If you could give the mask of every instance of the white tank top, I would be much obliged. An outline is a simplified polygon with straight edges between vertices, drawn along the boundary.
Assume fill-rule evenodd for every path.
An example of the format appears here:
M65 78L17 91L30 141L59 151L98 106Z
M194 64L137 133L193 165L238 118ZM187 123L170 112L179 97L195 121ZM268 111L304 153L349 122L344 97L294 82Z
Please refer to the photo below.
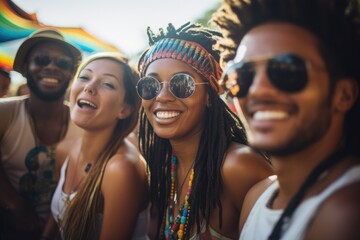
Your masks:
M336 191L356 181L360 181L360 166L358 165L350 169L334 182L319 194L303 201L295 211L289 223L287 230L283 233L282 240L298 240L303 239L308 225L317 212L320 205L332 194ZM270 209L266 206L273 194L278 188L278 181L276 181L268 187L258 199L252 209L245 223L239 240L267 240L274 226L280 217L283 211L282 209Z
M63 217L66 208L65 202L69 195L62 191L65 179L66 169L68 164L68 160L67 158L62 167L59 181L51 202L51 210L53 217L57 223L64 218ZM147 240L149 239L147 235L149 221L150 219L149 211L149 207L142 211L139 215L137 221L132 238L132 240ZM70 195L70 201L76 196L76 191ZM101 225L100 223L97 230L98 235L100 233ZM102 214L99 214L99 218L102 219Z

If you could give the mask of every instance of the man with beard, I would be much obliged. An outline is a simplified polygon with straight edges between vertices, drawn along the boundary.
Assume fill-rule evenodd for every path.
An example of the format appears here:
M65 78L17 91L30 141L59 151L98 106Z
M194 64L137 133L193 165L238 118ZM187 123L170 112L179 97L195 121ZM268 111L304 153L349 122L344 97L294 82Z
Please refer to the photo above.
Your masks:
M54 29L44 28L35 32L20 45L14 61L13 69L23 75L27 80L27 84L30 90L30 95L5 99L0 101L0 182L0 239L39 239L50 210L51 198L57 184L58 170L72 142L77 136L77 130L69 120L69 109L64 100L65 93L81 60L81 51L65 41L61 33Z
M360 239L359 221L360 217L360 144L359 93L360 71L359 63L360 49L360 0L242 0L234 1L226 0L224 4L215 17L215 21L222 29L226 40L219 43L223 61L227 63L222 79L223 85L234 99L238 101L249 127L249 141L254 147L268 152L271 156L274 171L277 176L257 184L248 192L243 206L240 221L241 239L255 240L272 239Z

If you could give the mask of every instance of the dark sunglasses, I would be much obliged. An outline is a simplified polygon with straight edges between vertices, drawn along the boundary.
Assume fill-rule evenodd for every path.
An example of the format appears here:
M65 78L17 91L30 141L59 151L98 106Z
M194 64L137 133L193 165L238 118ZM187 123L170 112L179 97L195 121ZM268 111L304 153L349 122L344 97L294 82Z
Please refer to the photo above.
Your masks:
M278 54L271 57L254 61L242 61L235 63L230 61L225 70L221 81L225 89L229 91L230 96L241 98L245 97L247 95L256 73L255 66L261 62L266 62L266 73L272 85L281 91L288 93L296 93L302 91L308 83L308 70L316 66L309 61L295 54L287 53ZM324 67L317 66L315 67L324 69Z
M36 65L42 67L48 66L51 62L54 62L57 67L63 70L69 71L73 69L72 68L74 64L74 62L72 58L65 56L61 56L53 57L48 55L42 54L44 55L37 55L33 57L33 60Z
M201 83L195 83L194 79L190 75L181 73L175 75L167 82L161 82L157 79L151 76L146 76L140 79L137 84L137 92L140 97L144 100L150 100L156 97L160 93L161 89L161 84L168 83L170 91L175 97L180 99L184 99L188 98L192 96L195 90L196 85L209 84L205 82Z

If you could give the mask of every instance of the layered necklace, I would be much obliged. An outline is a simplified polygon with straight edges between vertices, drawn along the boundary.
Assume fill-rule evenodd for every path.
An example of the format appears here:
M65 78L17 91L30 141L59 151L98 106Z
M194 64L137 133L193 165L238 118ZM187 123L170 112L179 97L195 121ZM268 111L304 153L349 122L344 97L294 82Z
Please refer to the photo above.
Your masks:
M181 240L186 236L186 232L188 229L188 223L190 211L190 207L189 198L192 190L192 186L194 175L194 162L190 167L182 183L179 188L175 188L176 177L177 157L173 154L171 161L171 176L170 174L171 180L170 195L169 197L168 206L165 218L165 235L166 239L177 239ZM190 174L188 183L188 187L186 195L184 201L181 205L179 209L179 214L174 218L174 208L176 203L177 205L177 200L179 192L182 188L189 174Z

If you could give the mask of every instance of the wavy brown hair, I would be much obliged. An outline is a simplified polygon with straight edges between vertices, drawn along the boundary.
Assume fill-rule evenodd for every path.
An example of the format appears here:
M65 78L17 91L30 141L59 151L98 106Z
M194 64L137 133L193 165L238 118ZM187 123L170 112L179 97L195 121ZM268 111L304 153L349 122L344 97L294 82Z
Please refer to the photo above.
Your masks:
M95 163L85 181L80 187L75 197L66 211L63 221L61 223L62 232L64 238L69 240L82 239L86 240L90 239L94 239L97 233L96 230L100 223L99 215L103 209L103 198L101 192L101 184L106 166L109 160L117 151L119 147L123 142L124 138L136 127L138 120L138 111L141 103L136 91L136 84L139 79L139 75L135 67L130 64L128 58L119 53L100 53L92 56L85 61L78 69L75 79L84 68L91 62L101 59L108 59L118 63L120 67L124 69L123 83L125 88L125 101L132 109L132 113L125 119L119 119L116 125L112 135L108 143Z

